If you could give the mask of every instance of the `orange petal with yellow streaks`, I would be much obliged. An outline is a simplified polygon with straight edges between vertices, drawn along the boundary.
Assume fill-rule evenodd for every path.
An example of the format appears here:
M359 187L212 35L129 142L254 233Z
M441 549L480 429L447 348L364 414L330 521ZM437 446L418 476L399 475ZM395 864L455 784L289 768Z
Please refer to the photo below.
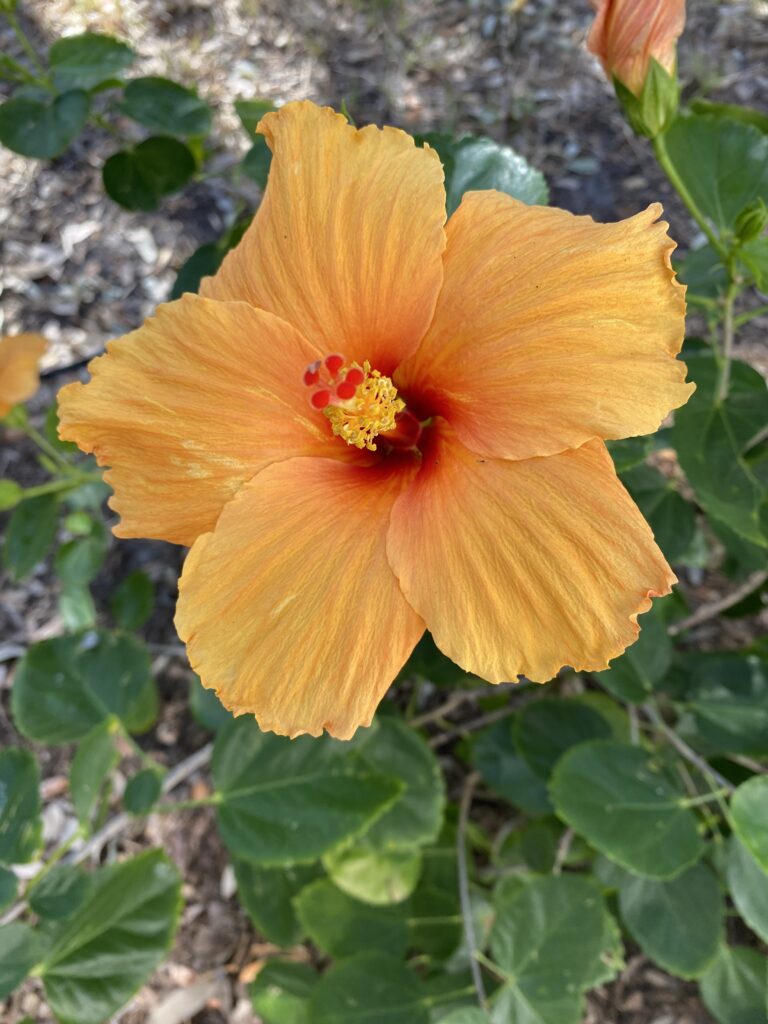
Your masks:
M442 280L445 208L442 166L434 150L417 148L412 139L398 128L369 126L357 131L340 114L304 101L289 104L263 118L258 129L274 152L265 197L242 241L226 258L216 277L204 279L200 293L218 299L241 299L281 316L326 352L341 352L350 361L368 361L387 376L402 358L415 350L429 324Z
M685 403L695 387L684 382L686 366L675 359L683 340L685 307L683 287L676 282L669 258L675 244L668 238L658 203L626 221L602 225L557 209L528 206L498 192L469 193L449 222L444 283L432 325L417 353L400 367L394 380L406 399L414 393L431 412L447 417L465 445L484 455L515 459L548 455L579 446L591 438L614 439L655 431L669 411Z
M519 674L539 683L549 680L564 666L591 671L603 669L638 637L637 615L649 609L652 596L667 594L676 579L655 543L649 527L617 477L605 446L599 440L554 456L520 461L484 459L464 448L440 420L419 476L394 505L387 551L406 599L424 620L441 650L466 670L493 682L516 679Z
M122 518L114 533L124 537L150 537L190 546L199 535L212 529L222 509L244 483L271 462L299 455L322 454L343 459L352 451L333 437L326 419L311 408L301 374L318 353L290 324L244 303L221 303L189 294L163 307L138 330L107 345L107 354L90 363L91 382L66 386L59 394L60 436L95 454L99 465L112 467L104 477L115 491L110 503Z
M16 335L11 335L0 338L0 417L4 417L15 405L28 399L35 393L39 385L38 363L47 346L46 338L38 334L27 333Z
M236 713L253 713L262 729L288 735L328 733L343 740L370 722L377 706L423 632L424 625L405 600L386 558L385 543L392 504L413 478L416 464L394 460L370 469L317 458L297 458L268 467L245 486L224 509L214 531L195 542L184 567L176 616L177 630L204 685L215 690L223 704Z

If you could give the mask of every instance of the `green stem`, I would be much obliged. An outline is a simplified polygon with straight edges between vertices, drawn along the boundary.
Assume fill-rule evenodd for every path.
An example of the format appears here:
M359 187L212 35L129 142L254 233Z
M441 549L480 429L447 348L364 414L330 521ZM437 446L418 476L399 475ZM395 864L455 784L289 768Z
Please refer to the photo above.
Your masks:
M50 91L54 91L48 72L41 61L34 47L21 26L13 11L6 11L5 13L13 31L31 63L35 68L40 76L41 83Z
M124 137L117 127L114 126L104 115L94 112L90 113L90 119L96 126L109 133L121 141L123 141Z
M83 826L79 826L70 837L55 850L28 883L25 896L28 897L29 894L52 869L70 849L78 839L84 838Z
M167 814L186 809L196 809L204 807L215 806L221 802L221 798L219 794L215 792L204 798L183 800L162 804L155 804L151 809L151 813Z
M58 464L64 471L69 473L73 470L72 466L54 446L49 442L46 437L30 423L26 422L18 426L44 453Z
M29 84L39 84L39 80L22 64L8 54L3 54L2 57L8 67L14 71L21 80Z
M735 299L738 293L738 288L732 277L732 268L729 261L729 275L731 279L724 301L723 336L723 343L722 360L716 395L717 402L722 402L727 398L730 384L731 365L733 353L733 347L735 335L734 312Z
M728 261L729 255L728 251L708 224L706 219L680 177L675 166L669 155L663 133L655 137L653 141L655 151L658 162L666 174L670 182L678 193L696 222L706 236L709 242L724 262Z
M83 474L75 477L71 476L65 479L60 479L44 484L25 489L24 494L24 499L31 498L47 494L70 490L74 489L84 483L91 482L101 481L101 476L96 474Z
M734 326L738 328L756 318L764 315L768 315L768 305L763 305L753 310L745 312L734 318Z
M677 806L685 808L689 808L702 805L712 801L720 801L722 797L728 796L731 790L724 787L695 797L687 798L678 802Z

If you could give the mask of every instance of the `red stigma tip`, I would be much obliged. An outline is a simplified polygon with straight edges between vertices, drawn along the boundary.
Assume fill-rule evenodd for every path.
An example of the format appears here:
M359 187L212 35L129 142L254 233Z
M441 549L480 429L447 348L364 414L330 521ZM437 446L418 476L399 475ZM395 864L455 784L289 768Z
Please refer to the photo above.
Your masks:
M362 369L353 366L347 373L344 380L356 387L360 385L366 377Z
M306 386L311 386L317 384L319 381L319 371L308 368L304 373L303 377L303 381Z
M347 379L336 386L336 393L339 398L343 400L347 400L354 397L356 390L356 385Z
M334 378L344 364L344 357L339 354L330 354L325 359L325 364L331 376Z
M321 389L313 394L310 400L313 407L318 410L322 410L330 403L331 397L331 392L327 389Z

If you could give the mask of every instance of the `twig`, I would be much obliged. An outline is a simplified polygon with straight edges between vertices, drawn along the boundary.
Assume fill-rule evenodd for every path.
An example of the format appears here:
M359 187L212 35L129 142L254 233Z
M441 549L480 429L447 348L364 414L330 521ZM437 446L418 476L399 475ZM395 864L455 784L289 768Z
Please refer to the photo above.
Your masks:
M429 745L434 749L442 746L453 739L464 736L515 713L517 709L517 705L510 705L484 715L458 727L454 730L436 735L429 741Z
M655 726L660 730L679 753L699 770L704 776L714 780L723 788L732 793L735 787L728 779L714 769L689 746L663 719L656 709L649 704L645 704L641 708Z
M716 617L722 612L732 607L761 587L768 579L768 570L758 570L750 575L744 583L729 594L718 600L701 606L690 615L669 626L667 630L669 635L676 636L682 632L699 625Z
M466 850L466 833L473 794L479 780L479 773L473 772L465 779L460 802L456 841L459 896L465 936L469 952L470 966L479 1004L482 1010L486 1008L486 997L482 973L475 955L479 952L474 927L474 920L470 897Z
M98 854L106 843L115 838L137 820L134 816L121 812L111 819L86 843L78 850L74 851L62 860L64 864L74 865L81 863L90 857ZM213 744L209 743L167 772L162 782L161 791L167 793L174 789L195 772L209 763L213 749ZM0 926L9 923L22 914L26 906L26 900L20 900L0 919Z
M573 828L567 828L561 837L558 846L556 854L555 862L553 866L552 873L556 875L561 874L563 867L568 856L575 833Z

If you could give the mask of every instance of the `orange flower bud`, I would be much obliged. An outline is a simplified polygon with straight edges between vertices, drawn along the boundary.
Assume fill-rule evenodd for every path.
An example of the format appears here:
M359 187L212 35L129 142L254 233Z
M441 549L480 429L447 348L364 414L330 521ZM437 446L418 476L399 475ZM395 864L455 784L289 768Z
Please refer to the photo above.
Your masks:
M46 347L46 339L37 334L21 334L17 335L0 337L0 418L6 416L15 405L31 397L36 391L39 385L38 363Z
M676 43L685 25L685 0L592 0L597 14L588 39L588 49L599 57L608 76L617 79L636 97L640 95L648 73L651 59L655 60L674 78L676 63Z

